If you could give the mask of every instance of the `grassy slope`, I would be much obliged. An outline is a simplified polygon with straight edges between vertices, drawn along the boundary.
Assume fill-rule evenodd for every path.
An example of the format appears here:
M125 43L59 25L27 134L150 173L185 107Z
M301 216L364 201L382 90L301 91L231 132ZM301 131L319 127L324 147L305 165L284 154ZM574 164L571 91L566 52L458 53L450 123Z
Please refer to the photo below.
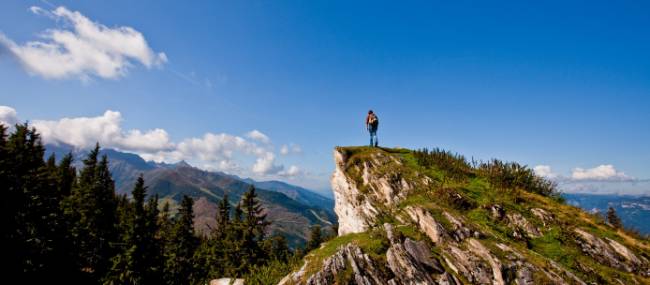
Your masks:
M632 282L632 275L601 265L591 258L583 255L575 240L573 229L577 227L588 231L601 238L607 237L617 241L633 250L638 255L650 259L650 243L632 234L608 226L601 218L587 213L576 207L565 204L560 200L525 191L525 189L499 189L491 185L486 178L476 173L471 173L457 179L450 179L448 173L435 166L421 167L411 151L404 149L397 149L358 147L337 148L348 157L348 174L359 179L361 176L350 166L361 163L366 160L376 151L398 157L402 161L402 165L388 163L379 168L380 173L399 172L403 178L414 177L416 173L425 174L435 181L434 186L418 189L399 205L399 209L386 209L390 214L381 216L377 224L385 222L395 223L394 215L400 215L400 209L409 205L417 205L428 209L446 228L449 224L441 213L446 211L464 218L466 222L486 235L481 241L496 254L502 257L506 254L496 247L496 243L504 243L524 254L531 263L543 268L551 267L548 260L554 260L586 282L613 283L612 277ZM339 246L353 242L377 258L381 258L386 243L375 237L377 229L365 233L345 235L335 238L307 256L310 265L308 272L314 272L325 258L333 254ZM491 218L488 207L498 203L508 212L518 212L537 227L543 228L541 237L530 239L515 239L512 234L513 230L504 223ZM530 208L541 208L553 213L556 222L544 228L540 220L531 214ZM470 203L471 207L461 207L445 199L445 192L459 193ZM413 238L422 239L422 235L410 225L402 225L397 227L404 234ZM594 269L590 274L584 274L580 267ZM635 276L637 280L650 283L650 280ZM438 249L433 248L434 254L438 255Z

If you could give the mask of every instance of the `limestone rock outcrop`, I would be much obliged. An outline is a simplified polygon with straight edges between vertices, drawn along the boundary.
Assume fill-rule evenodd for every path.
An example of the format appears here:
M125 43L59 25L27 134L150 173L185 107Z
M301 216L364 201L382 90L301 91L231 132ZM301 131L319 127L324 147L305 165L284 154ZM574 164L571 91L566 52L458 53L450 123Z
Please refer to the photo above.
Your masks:
M445 202L446 180L434 175L425 175L426 169L414 165L408 151L373 149L350 150L338 147L334 153L336 168L331 180L335 198L335 211L339 219L339 238L308 255L301 269L286 276L279 284L369 284L516 284L520 285L543 284L650 284L650 267L647 259L650 254L648 242L628 236L623 236L574 208L538 194L526 194L530 201L519 199L518 204L507 204L510 200L495 198L494 194L485 193L486 199L480 199L481 192L462 192L471 179L475 181L472 187L483 184L476 175L461 179L453 193L465 200L472 199L471 207L456 207L454 202ZM608 236L599 236L593 229L608 232ZM482 191L507 191L486 187ZM584 221L575 221L579 213ZM328 256L322 257L325 252L334 252Z

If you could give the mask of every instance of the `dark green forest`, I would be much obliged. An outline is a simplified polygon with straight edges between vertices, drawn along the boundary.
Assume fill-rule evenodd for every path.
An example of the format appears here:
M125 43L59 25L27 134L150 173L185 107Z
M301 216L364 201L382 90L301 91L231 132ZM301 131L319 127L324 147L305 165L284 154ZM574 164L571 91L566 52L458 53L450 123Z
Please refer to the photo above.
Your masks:
M6 280L16 280L24 285L42 282L76 284L204 284L215 278L226 277L246 278L247 284L267 284L275 282L291 270L293 264L302 258L303 253L318 246L324 240L319 227L312 229L312 237L306 248L293 250L288 247L285 238L279 235L269 236L265 230L269 223L252 185L239 202L233 204L225 197L218 206L217 224L208 236L199 236L193 231L193 199L184 196L178 213L172 215L168 204L160 205L156 195L147 195L146 181L140 176L129 197L116 194L107 156L99 157L99 144L83 160L83 167L77 170L73 165L73 157L71 153L58 160L53 155L44 159L45 150L38 132L26 124L14 126L12 133L7 127L0 125L0 184L2 188L2 256Z

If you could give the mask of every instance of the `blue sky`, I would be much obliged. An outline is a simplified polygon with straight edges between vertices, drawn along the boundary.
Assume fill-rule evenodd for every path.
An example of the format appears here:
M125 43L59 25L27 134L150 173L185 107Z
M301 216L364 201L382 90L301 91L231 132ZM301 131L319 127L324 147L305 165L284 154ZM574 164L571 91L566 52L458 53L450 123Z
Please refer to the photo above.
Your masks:
M118 135L109 133L105 144L164 160L185 159L207 169L223 170L260 179L280 179L319 190L325 190L333 167L331 152L335 145L358 145L368 143L363 121L368 108L376 111L380 118L379 140L382 145L415 148L440 146L479 159L498 158L522 162L564 182L574 191L601 188L609 192L650 193L650 54L650 4L645 1L544 1L540 4L511 1L476 3L461 1L432 2L326 1L109 1L8 1L0 3L0 32L5 36L0 47L0 104L16 111L15 120L39 120L42 128L51 128L50 140L64 141L73 134L56 134L63 129L85 128L89 120L60 125L61 118L103 118L104 126L119 126ZM98 75L93 66L49 66L39 69L51 59L33 59L21 54L29 41L62 44L46 36L50 30L66 31L78 36L71 15L76 11L97 26L124 32L119 27L129 27L143 37L145 54L126 55L119 49L108 51L121 66L117 73ZM87 55L87 48L75 53L59 45L58 50L71 57ZM163 145L149 145L162 132L167 136ZM149 136L129 136L134 129L143 134L158 129ZM119 112L118 118L105 116L107 110ZM249 135L255 129L269 140ZM109 138L121 135L126 137L118 142ZM156 147L164 148L167 153L161 155Z

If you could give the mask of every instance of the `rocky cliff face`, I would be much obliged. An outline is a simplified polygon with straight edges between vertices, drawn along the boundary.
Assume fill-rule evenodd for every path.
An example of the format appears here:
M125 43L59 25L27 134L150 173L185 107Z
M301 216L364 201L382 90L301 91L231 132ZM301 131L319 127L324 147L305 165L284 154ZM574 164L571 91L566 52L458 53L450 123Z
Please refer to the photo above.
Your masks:
M650 284L650 246L648 242L611 227L595 217L551 198L529 192L524 189L500 189L492 186L481 175L471 171L464 177L449 178L443 167L421 166L410 151L402 150L358 148L337 148L334 153L336 169L332 177L332 185L336 199L335 210L339 220L339 236L306 256L304 265L297 271L284 278L279 284Z

